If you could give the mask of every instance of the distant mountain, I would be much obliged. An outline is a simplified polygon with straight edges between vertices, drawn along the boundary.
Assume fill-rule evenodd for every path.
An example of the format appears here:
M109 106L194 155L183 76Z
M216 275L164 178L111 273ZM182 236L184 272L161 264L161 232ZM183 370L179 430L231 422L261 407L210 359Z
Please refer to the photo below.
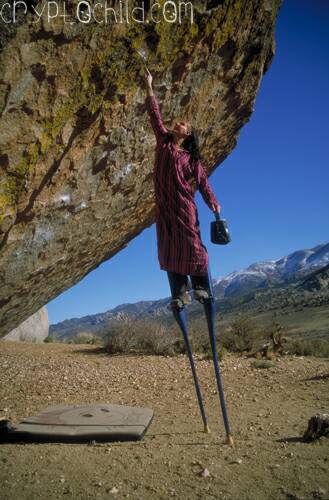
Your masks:
M235 271L222 278L215 281L214 286L214 290L217 297L222 298L227 298L261 288L266 288L271 285L277 285L295 281L312 270L320 269L329 263L329 242L306 250L299 250L279 259L259 262L251 265L240 271Z
M329 263L328 265L320 269L313 272L304 280L303 279L297 287L311 292L316 291L325 290L329 290Z
M292 303L291 297L301 296L298 300L310 302L309 297L305 298L305 293L321 291L321 297L316 299L315 303L326 303L329 279L329 242L310 249L296 251L279 259L255 263L242 270L233 272L224 277L213 281L214 292L222 311L229 311L235 309L253 309L258 312L265 310L279 308L283 305ZM115 321L121 321L129 317L138 318L149 318L160 317L172 321L172 315L168 307L171 298L167 297L160 300L121 304L112 309L105 312L78 318L72 318L56 324L50 325L49 334L60 340L69 338L79 333L87 332L101 335L109 330L111 324ZM200 314L194 303L189 306L192 314Z

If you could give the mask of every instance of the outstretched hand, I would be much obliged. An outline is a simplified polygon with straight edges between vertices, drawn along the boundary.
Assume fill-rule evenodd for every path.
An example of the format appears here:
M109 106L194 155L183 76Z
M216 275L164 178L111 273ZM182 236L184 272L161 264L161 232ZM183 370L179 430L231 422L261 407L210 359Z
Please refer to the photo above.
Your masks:
M152 76L149 70L145 67L146 72L144 76L145 85L150 88L152 88L153 77Z
M219 205L213 204L212 207L213 212L216 213L216 211L219 215L221 209Z

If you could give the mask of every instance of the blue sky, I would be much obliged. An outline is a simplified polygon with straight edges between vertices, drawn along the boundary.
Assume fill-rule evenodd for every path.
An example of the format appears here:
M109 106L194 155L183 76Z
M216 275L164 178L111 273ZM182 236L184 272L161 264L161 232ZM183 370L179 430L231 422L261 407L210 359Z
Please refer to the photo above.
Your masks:
M261 260L277 259L299 249L310 248L329 240L329 163L328 159L329 119L328 91L329 87L329 3L324 0L286 0L279 14L276 31L276 55L270 68L262 81L251 120L241 131L237 147L208 179L222 207L222 216L227 219L232 238L228 246L217 246L210 243L209 232L213 215L197 192L196 198L201 226L202 239L208 250L212 276L217 278ZM155 225L145 230L121 252L89 274L80 282L47 304L50 324L69 318L102 312L124 303L155 299L170 296L166 272L160 270L157 257Z

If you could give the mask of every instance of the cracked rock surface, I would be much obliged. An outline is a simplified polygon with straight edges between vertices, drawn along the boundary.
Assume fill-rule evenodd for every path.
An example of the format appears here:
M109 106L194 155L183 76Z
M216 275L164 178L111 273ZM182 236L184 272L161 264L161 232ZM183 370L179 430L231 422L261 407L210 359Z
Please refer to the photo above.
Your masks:
M121 250L144 229L154 223L154 195L152 177L155 140L145 108L145 92L141 77L143 69L135 48L145 48L154 80L154 88L165 121L169 126L176 117L183 116L190 120L199 133L205 168L209 175L235 147L240 127L249 120L261 79L274 54L274 27L280 1L275 0L220 1L194 2L194 24L184 21L181 25L165 23L99 25L78 23L65 24L60 16L49 23L44 16L37 23L31 10L12 27L1 26L0 53L0 201L0 337L5 335L49 301L79 281L89 272ZM41 7L44 2L32 2Z

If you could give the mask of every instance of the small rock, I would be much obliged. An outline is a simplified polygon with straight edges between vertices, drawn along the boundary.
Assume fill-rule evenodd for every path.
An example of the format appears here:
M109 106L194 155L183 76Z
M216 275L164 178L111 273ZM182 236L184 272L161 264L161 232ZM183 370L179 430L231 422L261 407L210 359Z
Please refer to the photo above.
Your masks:
M109 491L110 494L114 494L114 495L118 493L119 492L118 488L114 487L112 487Z
M242 463L242 459L238 458L236 459L232 461L231 460L231 464L241 464Z
M208 469L206 468L205 468L201 471L200 475L201 477L206 478L210 476L210 473Z

